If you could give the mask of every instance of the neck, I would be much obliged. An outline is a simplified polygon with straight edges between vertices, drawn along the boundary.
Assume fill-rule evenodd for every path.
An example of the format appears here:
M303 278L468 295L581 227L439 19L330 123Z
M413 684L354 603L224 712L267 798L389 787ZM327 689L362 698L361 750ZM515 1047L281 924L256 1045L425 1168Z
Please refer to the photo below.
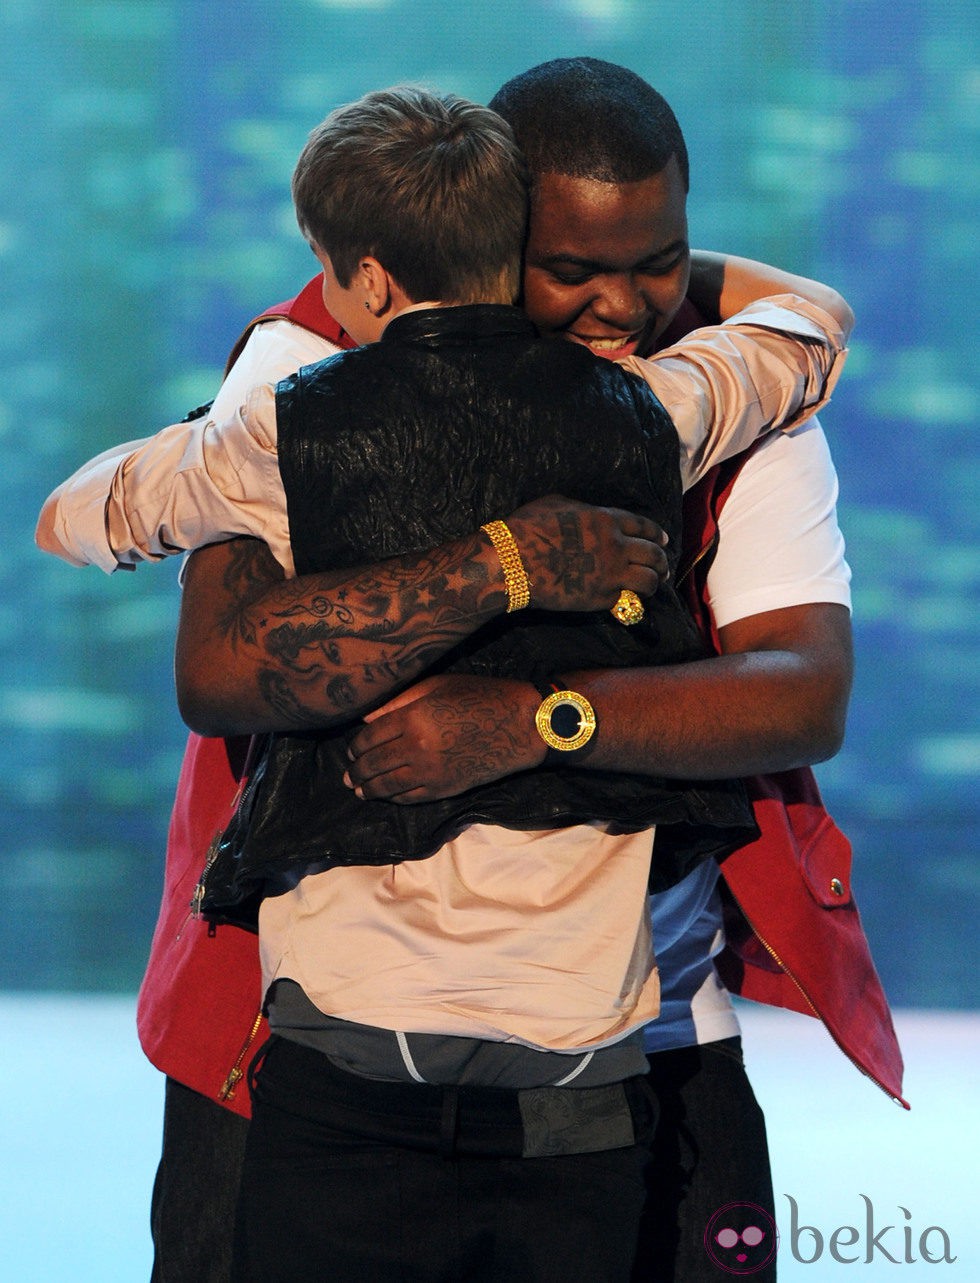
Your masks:
M418 302L410 302L392 309L390 315L385 318L385 326L398 316L419 310L442 309L475 305L485 305L492 304L511 305L510 301L496 298L488 298L476 300L429 300Z

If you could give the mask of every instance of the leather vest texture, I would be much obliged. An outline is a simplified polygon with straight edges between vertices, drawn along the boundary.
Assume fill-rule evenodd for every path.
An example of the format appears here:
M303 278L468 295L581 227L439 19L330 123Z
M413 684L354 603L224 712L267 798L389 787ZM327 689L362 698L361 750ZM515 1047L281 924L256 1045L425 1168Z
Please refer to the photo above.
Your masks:
M570 342L542 342L521 312L504 306L476 305L409 312L393 320L379 343L328 359L279 383L276 395L279 455L297 574L357 566L440 545L549 492L642 513L664 526L673 548L681 547L678 441L670 417L643 382ZM651 884L656 890L674 883L701 859L722 854L756 834L741 785L734 782L686 782L560 766L527 771L444 800L408 806L359 799L342 783L348 740L361 723L323 731L275 735L208 881L205 910L220 919L236 900L287 888L303 875L339 864L382 864L428 856L469 823L486 823L530 830L601 821L629 830L658 826ZM499 618L447 653L432 669L548 682L554 675L577 669L644 666L693 660L705 653L691 619L670 583L647 602L644 621L627 629L606 611L585 614L526 610Z

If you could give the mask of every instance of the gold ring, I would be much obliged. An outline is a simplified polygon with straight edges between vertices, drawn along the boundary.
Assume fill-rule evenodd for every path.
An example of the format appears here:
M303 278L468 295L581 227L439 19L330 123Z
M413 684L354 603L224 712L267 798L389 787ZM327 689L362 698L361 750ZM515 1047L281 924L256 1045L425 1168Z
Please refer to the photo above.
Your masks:
M610 613L620 622L627 626L640 622L644 616L644 608L638 595L631 590L623 589L620 594Z

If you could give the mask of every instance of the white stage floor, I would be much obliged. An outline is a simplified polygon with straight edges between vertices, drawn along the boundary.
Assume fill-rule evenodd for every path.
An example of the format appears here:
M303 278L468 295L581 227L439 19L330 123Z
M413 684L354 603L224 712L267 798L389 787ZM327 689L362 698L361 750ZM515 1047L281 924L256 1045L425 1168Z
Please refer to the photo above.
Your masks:
M780 1279L812 1283L845 1283L849 1277L948 1278L954 1283L980 1283L977 1160L980 1149L980 1014L901 1012L896 1019L906 1058L906 1092L913 1111L905 1113L853 1069L812 1019L748 1006L741 1009L750 1075L768 1116L780 1234ZM148 1204L159 1143L162 1079L143 1059L136 1042L132 1000L119 998L0 995L0 1188L0 1280L5 1283L141 1283L149 1279ZM798 1208L798 1225L815 1226L823 1240L818 1257L814 1234L800 1229L793 1247L791 1198ZM942 1229L956 1258L952 1264L924 1260L920 1238L929 1256L943 1256ZM867 1264L869 1214L879 1245ZM839 1261L829 1253L833 1231L850 1225L836 1239ZM906 1226L913 1262L906 1262Z

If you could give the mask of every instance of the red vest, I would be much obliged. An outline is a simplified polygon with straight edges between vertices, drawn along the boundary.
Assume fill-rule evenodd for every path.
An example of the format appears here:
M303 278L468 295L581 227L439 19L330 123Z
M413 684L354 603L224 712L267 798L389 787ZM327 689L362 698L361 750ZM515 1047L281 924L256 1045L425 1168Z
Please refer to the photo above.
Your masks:
M900 1101L902 1061L887 1005L850 890L850 845L824 810L812 772L803 769L749 782L762 837L723 861L729 943L717 962L726 986L745 997L818 1016L852 1063ZM163 900L138 1003L138 1031L142 1047L154 1066L187 1086L247 1117L250 1105L247 1088L238 1086L251 1051L264 1035L261 1013L261 977L255 936L232 926L215 929L190 915L190 903L212 839L231 816L248 741L207 739L191 734L186 748L169 832ZM696 563L685 578L692 607L708 637L715 631L700 596L717 532L717 519L742 461L719 465L686 499L685 531L694 538L684 564ZM270 309L251 322L228 358L231 368L253 327L261 321L281 316L344 347L355 346L323 307L319 275L294 299ZM678 338L693 322L684 317L673 324L671 338Z
M746 779L761 837L727 856L721 865L727 943L716 964L727 989L744 997L819 1017L841 1049L859 1069L908 1109L901 1095L903 1062L887 1003L852 894L850 843L825 810L812 769L805 768ZM705 600L706 582L717 541L718 518L748 454L718 465L685 496L684 521L685 547L677 579L705 639L719 652L717 631Z

